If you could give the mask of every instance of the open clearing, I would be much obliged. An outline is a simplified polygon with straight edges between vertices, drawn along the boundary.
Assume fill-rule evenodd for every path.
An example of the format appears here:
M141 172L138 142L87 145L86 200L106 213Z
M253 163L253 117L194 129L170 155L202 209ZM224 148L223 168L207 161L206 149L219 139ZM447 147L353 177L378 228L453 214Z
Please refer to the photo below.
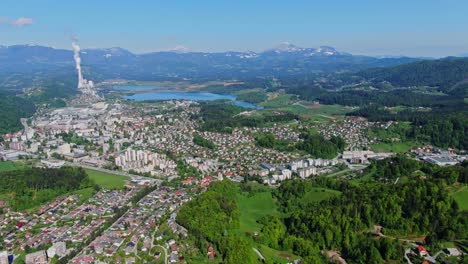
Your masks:
M244 195L240 195L238 199L241 214L240 219L240 231L244 233L245 232L249 232L260 231L262 225L256 222L266 215L272 214L277 214L277 207L273 200L271 192L272 191L258 192L251 196Z
M125 176L117 175L98 171L89 169L85 169L90 179L94 181L95 183L103 188L112 189L123 189L125 185L126 180L129 180L129 178Z
M265 258L265 259L269 261L268 263L280 263L282 264L291 263L295 260L300 258L288 252L279 251L268 247L264 245L260 245L259 244L258 249Z
M419 144L415 142L411 142L409 141L407 142L399 142L385 143L381 143L370 145L371 149L376 152L391 152L402 153L410 151L412 147L418 146Z
M465 186L462 186L456 190L454 190L451 194L451 195L455 200L458 204L461 210L468 211L468 188L465 184Z
M240 222L240 229L241 233L260 231L262 225L256 222L266 215L272 215L279 214L270 189L258 184L251 184L251 189L259 191L251 195L243 194L239 195L238 202L241 211ZM288 252L284 252L273 249L265 245L256 243L255 247L258 249L268 262L266 263L290 263L298 257Z
M304 202L311 203L316 203L336 196L341 194L341 192L339 191L323 188L319 187L315 187L310 190L306 193L302 199Z
M1 161L0 164L0 172L9 171L23 168L25 166L24 164L19 162L5 161Z

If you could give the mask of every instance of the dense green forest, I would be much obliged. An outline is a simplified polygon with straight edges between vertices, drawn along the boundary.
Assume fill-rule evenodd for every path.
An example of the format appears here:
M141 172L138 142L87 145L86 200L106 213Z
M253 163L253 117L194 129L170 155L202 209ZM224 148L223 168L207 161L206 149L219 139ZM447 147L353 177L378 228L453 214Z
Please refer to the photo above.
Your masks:
M9 171L0 173L0 196L4 196L12 209L17 210L24 210L50 201L60 195L76 190L93 186L92 182L88 177L86 173L82 168L64 167L58 169L29 168L20 170Z
M329 159L334 158L338 155L338 152L342 152L346 145L345 141L340 137L333 136L330 140L325 139L324 137L316 133L305 133L301 134L303 141L296 144L296 148L304 151L313 156L317 158L325 158Z
M294 148L289 141L276 139L274 134L272 133L258 133L254 135L256 142L257 145L261 147L269 148L274 149L281 151L290 151L294 149Z
M254 135L257 145L262 147L274 149L281 151L291 151L298 150L306 152L311 155L317 158L334 158L338 153L343 151L346 146L345 141L340 137L334 136L328 140L319 134L310 132L300 134L303 141L293 144L292 142L285 140L280 140L275 138L274 134L270 133L258 133Z
M404 184L392 185L370 182L362 184L358 186L329 179L317 179L313 181L304 181L294 180L285 182L274 192L284 214L283 222L286 228L285 235L270 243L284 250L293 250L294 253L304 257L310 256L315 258L321 250L338 249L349 263L381 263L385 260L401 260L403 255L403 249L400 242L392 237L409 237L414 235L425 236L429 247L435 246L441 240L467 239L468 224L466 212L460 212L456 203L448 194L443 180L435 181L416 178ZM317 204L304 202L303 198L306 192L313 187L323 187L340 190L342 195L321 202ZM374 225L383 226L385 238L375 239L369 234Z
M337 104L351 106L366 106L372 104L387 106L400 106L398 105L417 107L421 106L424 107L436 107L463 103L463 99L458 96L426 94L420 92L416 92L406 89L396 89L398 90L384 91L362 91L356 90L336 92L323 92L316 96L317 100L324 104Z
M237 195L239 195L239 189L233 182L227 181L222 181L214 184L209 190L183 205L177 216L177 222L188 229L192 239L201 252L205 252L209 245L213 245L220 254L220 258L227 264L236 264L241 263L250 264L255 262L251 243L243 236L234 231L239 228L239 222L240 212L236 200Z
M468 90L456 86L458 84L464 81L468 78L468 58L445 58L447 59L433 60L429 60L400 65L388 68L379 68L364 70L358 73L357 75L371 80L380 81L387 81L396 86L401 86L405 87L414 86L428 86L439 87L440 90L446 93L457 95L464 97L468 96Z
M31 116L35 113L36 109L34 104L30 101L26 99L16 96L10 95L0 94L0 134L4 134L17 131L23 128L20 121L21 118L27 118Z
M265 113L260 116L250 116L240 115L238 114L246 110L244 108L237 106L222 101L220 102L204 102L200 104L200 114L191 118L204 120L200 128L205 131L209 131L225 133L231 133L234 128L241 127L255 127L262 126L267 123L275 122L290 121L298 118L294 115L289 113Z
M216 149L216 145L211 141L204 138L197 134L194 134L193 139L193 143L199 146L205 147L211 149Z

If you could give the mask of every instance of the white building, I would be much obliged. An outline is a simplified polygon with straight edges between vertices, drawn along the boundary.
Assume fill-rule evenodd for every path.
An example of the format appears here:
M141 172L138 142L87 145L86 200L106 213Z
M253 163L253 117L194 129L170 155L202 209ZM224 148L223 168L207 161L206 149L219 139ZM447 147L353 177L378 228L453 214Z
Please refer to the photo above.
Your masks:
M9 254L5 251L1 251L3 252L0 252L0 264L9 264L8 255Z

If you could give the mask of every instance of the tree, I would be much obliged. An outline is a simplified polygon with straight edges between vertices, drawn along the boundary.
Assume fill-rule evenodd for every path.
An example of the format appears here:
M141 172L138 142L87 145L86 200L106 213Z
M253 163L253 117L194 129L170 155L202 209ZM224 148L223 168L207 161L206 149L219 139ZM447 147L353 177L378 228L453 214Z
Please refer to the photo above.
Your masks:
M223 242L221 248L222 253L223 251L223 259L224 263L229 264L237 264L241 263L250 264L256 263L254 255L253 247L246 238L241 236L237 234L229 235L223 238Z
M264 225L261 230L261 234L263 242L270 247L277 249L280 249L280 244L282 240L286 234L286 228L279 217L275 215L276 216L269 216L262 218L259 222Z

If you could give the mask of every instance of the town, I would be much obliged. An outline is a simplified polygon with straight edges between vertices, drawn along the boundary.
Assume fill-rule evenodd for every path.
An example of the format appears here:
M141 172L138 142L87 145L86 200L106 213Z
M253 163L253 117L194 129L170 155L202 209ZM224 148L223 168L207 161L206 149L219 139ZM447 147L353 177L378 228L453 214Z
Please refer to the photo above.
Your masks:
M0 254L0 263L9 263L14 259L24 259L25 263L48 263L67 259L71 263L93 263L100 261L107 263L137 263L164 258L171 263L183 261L183 256L179 254L182 239L188 235L187 230L175 222L178 210L186 202L193 198L194 190L204 190L213 182L227 179L236 182L255 181L276 188L283 181L294 178L305 179L319 175L349 177L364 169L370 162L392 156L393 152L374 152L368 147L379 140L368 135L367 130L374 128L389 128L393 123L369 122L362 118L347 117L341 120L334 120L329 124L303 124L296 120L292 123L280 123L261 128L249 127L236 128L229 134L215 132L199 131L199 122L190 118L200 110L196 101L167 101L156 104L135 104L131 102L107 101L83 103L83 98L80 105L52 110L42 109L33 118L21 120L25 129L16 133L3 135L3 141L0 146L0 159L6 161L25 160L36 161L35 166L53 168L72 166L96 170L128 178L123 189L100 189L86 200L76 194L60 197L32 212L14 212L4 201L0 201L3 212L0 216L0 232L5 251ZM333 159L315 158L305 153L259 147L256 143L254 134L271 132L278 140L301 141L299 130L314 129L325 137L340 136L345 140L347 148ZM456 164L465 160L467 156L426 146L412 149L413 158L419 160L443 166ZM213 143L217 147L209 148L198 145L193 139L195 135Z

